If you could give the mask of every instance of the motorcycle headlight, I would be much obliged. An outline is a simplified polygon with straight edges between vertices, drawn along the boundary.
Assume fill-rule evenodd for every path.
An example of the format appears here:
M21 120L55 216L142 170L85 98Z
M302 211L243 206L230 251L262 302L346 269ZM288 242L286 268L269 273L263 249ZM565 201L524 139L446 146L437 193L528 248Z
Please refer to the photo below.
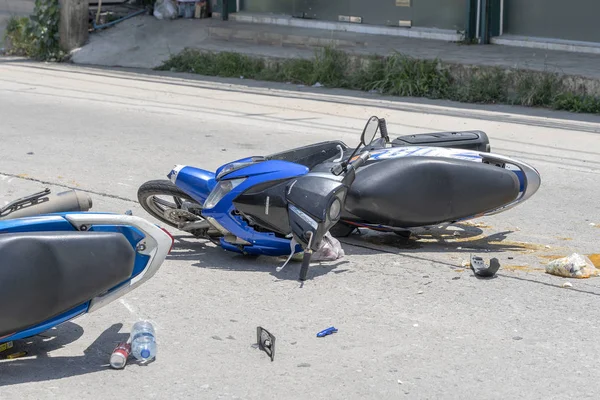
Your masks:
M342 204L340 199L336 197L329 208L328 215L329 213L329 219L332 221L338 221L336 220L340 217L342 206Z
M236 179L219 181L215 188L211 192L205 202L203 208L206 209L211 209L217 205L221 199L225 196L232 190L243 182L244 182L246 178L239 178L241 179Z

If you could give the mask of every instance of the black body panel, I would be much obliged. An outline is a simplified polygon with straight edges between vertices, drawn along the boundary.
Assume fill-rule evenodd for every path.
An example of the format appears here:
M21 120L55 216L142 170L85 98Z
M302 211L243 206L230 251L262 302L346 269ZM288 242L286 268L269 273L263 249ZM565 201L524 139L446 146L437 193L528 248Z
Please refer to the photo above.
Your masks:
M513 172L495 166L460 160L453 160L437 157L407 157L381 161L362 168L357 171L356 178L348 194L345 207L348 212L368 222L405 228L430 225L457 220L494 209L514 200L519 194L519 180Z
M303 165L310 169L323 162L340 154L340 152L337 146L341 146L343 150L348 149L347 145L340 141L328 141L313 144L270 155L265 158L268 160L279 160L291 162Z
M294 235L305 247L308 243L307 232L312 232L313 238L310 248L317 250L321 240L330 228L338 221L343 208L344 198L347 192L347 186L338 181L318 176L307 175L291 182L286 193L286 197L289 204L289 219L291 228ZM332 217L329 213L330 207L335 201L338 206L339 213Z
M127 280L132 274L135 258L135 251L125 237L121 233L103 232L35 232L31 233L13 233L0 235L0 303L3 307L0 317L0 336L9 334L34 326L84 303L96 296Z
M270 181L250 188L237 197L233 202L235 208L247 218L252 218L252 222L268 230L272 230L285 235L291 232L291 230L288 218L287 202L285 197L286 185L290 182L289 178L284 180Z
M489 139L485 132L481 131L460 131L456 132L442 132L426 133L402 136L397 138L391 142L392 147L417 146L426 146L464 149L485 152L490 152L491 150Z

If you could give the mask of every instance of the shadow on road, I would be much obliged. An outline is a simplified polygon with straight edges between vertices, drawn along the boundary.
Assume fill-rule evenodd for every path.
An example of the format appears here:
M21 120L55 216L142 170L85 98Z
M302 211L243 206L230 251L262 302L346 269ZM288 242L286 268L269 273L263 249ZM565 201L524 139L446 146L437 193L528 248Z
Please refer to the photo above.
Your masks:
M52 356L53 352L63 348L79 339L85 331L80 326L71 322L67 322L51 330L46 332L41 335L15 342L12 352L27 352L25 358L3 361L0 365L0 387L25 383L49 381L97 372L109 368L108 362L111 353L118 343L127 340L129 333L119 333L122 324L115 324L103 332L84 352L82 356Z
M283 265L287 257L270 257L242 255L225 251L209 242L188 236L174 236L176 242L168 260L193 261L192 266L199 268L226 270L244 272L261 272L268 273L279 281L292 280L298 280L301 265L300 261L291 260L281 272L275 271L279 266ZM337 274L349 271L336 269L350 262L343 259L337 262L319 263L311 263L308 275L308 281L332 272Z

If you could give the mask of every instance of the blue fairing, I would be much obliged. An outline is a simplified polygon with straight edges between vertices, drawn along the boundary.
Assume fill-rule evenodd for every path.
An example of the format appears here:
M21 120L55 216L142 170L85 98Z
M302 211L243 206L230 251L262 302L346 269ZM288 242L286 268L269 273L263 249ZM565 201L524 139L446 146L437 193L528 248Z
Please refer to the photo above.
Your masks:
M178 172L175 184L177 186L189 195L200 204L203 204L215 185L215 174L205 170L193 167L186 166ZM172 173L167 176L171 178Z
M19 332L7 337L0 339L0 343L31 337L42 333L56 326L73 319L87 312L89 304L89 302L87 302L70 310L52 319L35 326Z
M234 210L233 200L246 190L258 184L270 181L289 179L304 175L310 170L303 165L277 160L270 160L253 164L226 175L226 179L248 178L224 196L213 209L204 209L202 213L204 217L214 219L233 235L251 243L244 246L227 243L223 238L221 242L222 247L227 250L249 254L278 256L290 252L290 240L277 237L274 233L266 232L257 232L251 227L239 215L233 215ZM295 249L300 252L300 245Z
M0 224L0 233L13 233L26 232L49 231L72 231L76 229L66 220L59 215L50 215L46 216L39 216L1 221Z

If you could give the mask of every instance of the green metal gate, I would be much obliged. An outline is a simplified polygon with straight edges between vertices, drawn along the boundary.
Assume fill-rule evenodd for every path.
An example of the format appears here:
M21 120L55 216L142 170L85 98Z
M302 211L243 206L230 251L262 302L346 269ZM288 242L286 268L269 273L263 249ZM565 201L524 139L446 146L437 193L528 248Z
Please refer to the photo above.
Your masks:
M284 14L319 20L390 26L411 26L457 30L461 30L465 28L467 0L241 0L241 11Z
M597 20L600 15L600 0L572 0L568 1L560 0L504 0L504 33L525 36L581 41L600 42L600 25Z

